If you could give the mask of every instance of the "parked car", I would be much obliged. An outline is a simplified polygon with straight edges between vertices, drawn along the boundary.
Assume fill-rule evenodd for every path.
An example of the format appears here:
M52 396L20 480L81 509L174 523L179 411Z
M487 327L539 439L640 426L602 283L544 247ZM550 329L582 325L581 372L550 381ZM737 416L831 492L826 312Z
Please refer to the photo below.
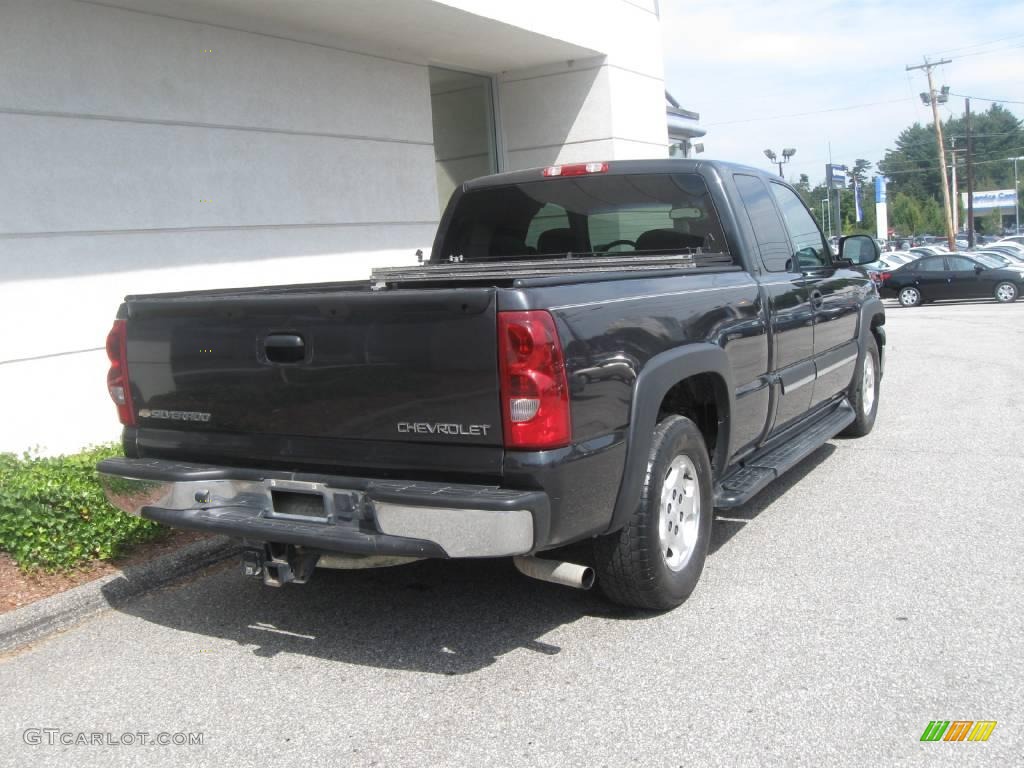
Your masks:
M877 285L881 284L888 273L897 269L914 260L914 257L908 253L894 252L882 254L880 258L864 267L865 270L875 283Z
M911 307L937 300L992 297L1003 304L1015 301L1024 287L1024 275L1022 271L1006 267L990 257L976 253L949 253L926 256L888 275L879 290L883 298L896 298L902 306Z
M1007 250L996 250L991 248L983 251L976 251L975 254L988 256L988 257L997 261L1004 266L1011 268L1024 268L1024 256Z
M997 242L997 244L1012 243L1024 246L1024 235L1013 235L1008 237L1003 238Z
M948 248L936 245L924 245L911 248L908 252L917 257L921 257L929 255L936 255L948 252Z
M870 236L844 237L837 259L797 192L771 173L719 162L665 159L559 165L486 177L461 184L448 203L426 264L373 270L370 280L126 297L108 339L108 387L122 423L125 456L98 465L109 498L122 509L173 526L231 535L244 541L243 570L272 586L306 582L316 567L374 567L427 558L511 557L524 574L585 589L596 579L611 600L634 607L666 610L682 603L696 586L709 548L714 508L736 508L837 434L867 435L876 417L885 340L883 304L859 265L879 258ZM572 542L592 548L592 565L538 557Z
M1024 254L1024 245L1014 240L1005 239L986 247L1001 250L1006 250L1022 254Z

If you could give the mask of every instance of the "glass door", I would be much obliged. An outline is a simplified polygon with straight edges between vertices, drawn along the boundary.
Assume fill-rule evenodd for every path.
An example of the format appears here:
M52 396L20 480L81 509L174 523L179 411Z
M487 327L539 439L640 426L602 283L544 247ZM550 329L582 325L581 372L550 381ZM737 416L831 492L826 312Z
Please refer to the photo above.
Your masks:
M436 170L436 179L440 209L444 209L454 189L463 181L496 172L498 168L495 134L495 123L492 81L490 77L431 67L429 71Z

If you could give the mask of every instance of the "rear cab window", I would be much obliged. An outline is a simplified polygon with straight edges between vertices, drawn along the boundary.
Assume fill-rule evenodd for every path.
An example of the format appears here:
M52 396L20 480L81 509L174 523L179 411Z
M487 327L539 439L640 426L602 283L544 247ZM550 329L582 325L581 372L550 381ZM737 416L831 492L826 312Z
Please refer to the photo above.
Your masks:
M646 174L613 174L555 178L470 190L458 202L440 252L432 255L431 261L477 262L594 256L708 254L727 256L729 252L718 215L703 177L694 173L654 173Z

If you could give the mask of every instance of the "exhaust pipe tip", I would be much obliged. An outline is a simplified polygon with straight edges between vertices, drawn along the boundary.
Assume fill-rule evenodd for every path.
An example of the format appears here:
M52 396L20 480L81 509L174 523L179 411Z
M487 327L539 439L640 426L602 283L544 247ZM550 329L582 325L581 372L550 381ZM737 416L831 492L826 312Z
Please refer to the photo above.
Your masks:
M593 587L596 577L593 569L587 566L562 561L548 560L535 557L527 557L519 556L512 559L517 570L527 576L539 580L583 590L588 590Z

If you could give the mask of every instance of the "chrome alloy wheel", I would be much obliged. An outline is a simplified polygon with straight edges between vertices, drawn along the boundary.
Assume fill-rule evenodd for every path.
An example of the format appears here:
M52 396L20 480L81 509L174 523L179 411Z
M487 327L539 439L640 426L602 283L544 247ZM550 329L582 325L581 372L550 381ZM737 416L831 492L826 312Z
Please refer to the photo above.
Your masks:
M863 366L861 392L862 409L865 416L870 416L875 400L876 395L875 386L874 361L873 356L866 351Z
M996 289L996 297L999 302L1012 302L1016 297L1016 287L1011 283L1005 282L998 285Z
M689 457L681 455L672 460L662 486L659 522L659 538L663 555L670 570L679 571L689 562L697 543L701 511L700 487L696 467Z
M915 288L909 287L902 290L899 295L899 301L902 306L914 306L920 302L920 292Z

